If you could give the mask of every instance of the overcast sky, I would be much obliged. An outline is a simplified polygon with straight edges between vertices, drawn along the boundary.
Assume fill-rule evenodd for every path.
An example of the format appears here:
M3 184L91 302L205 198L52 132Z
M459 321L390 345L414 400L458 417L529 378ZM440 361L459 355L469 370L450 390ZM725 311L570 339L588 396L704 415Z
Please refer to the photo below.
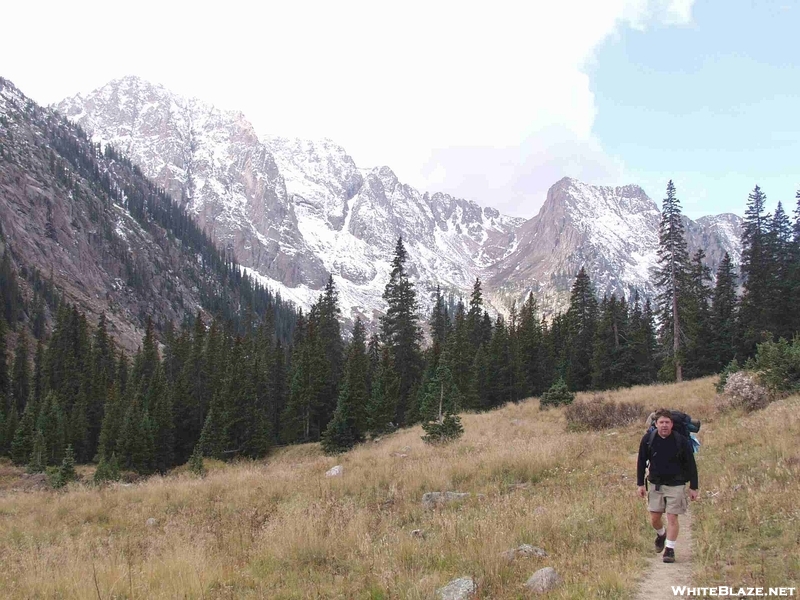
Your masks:
M800 184L800 8L797 1L592 0L460 2L290 1L253 3L230 0L213 4L146 0L126 3L75 1L16 2L1 9L0 73L42 105L93 90L115 78L135 74L177 92L244 112L260 133L312 138L329 137L345 147L361 168L388 164L403 181L427 191L446 191L517 216L534 216L552 183L566 175L597 185L640 184L660 205L668 178L674 180L686 214L692 217L721 212L743 213L748 193L757 182L766 191L770 208L779 199L792 211Z

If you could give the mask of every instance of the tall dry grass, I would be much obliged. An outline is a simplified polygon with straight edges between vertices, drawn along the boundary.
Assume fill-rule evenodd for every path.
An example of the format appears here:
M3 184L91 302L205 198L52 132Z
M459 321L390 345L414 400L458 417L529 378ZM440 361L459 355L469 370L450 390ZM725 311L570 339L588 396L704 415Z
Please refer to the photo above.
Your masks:
M100 488L72 484L66 492L7 493L0 497L0 598L255 598L430 599L437 588L454 578L471 574L479 583L479 598L505 599L528 597L521 585L538 567L553 566L566 581L552 598L629 598L651 552L652 539L643 502L635 497L635 456L643 430L640 424L599 432L567 432L563 408L540 412L535 399L485 414L462 414L465 436L445 448L423 445L420 428L403 431L358 448L336 459L323 456L315 444L280 449L263 462L211 466L207 478L198 480L183 470L138 484ZM679 408L703 420L704 445L700 456L701 488L715 485L728 494L738 480L754 489L731 498L749 497L746 511L730 504L731 518L762 513L749 541L755 544L764 535L779 548L791 542L790 525L796 522L798 464L791 462L797 438L796 402L784 401L751 418L774 422L760 444L744 447L737 416L716 417L713 407L713 380L707 379L676 385L635 388L609 394L610 400ZM714 580L717 556L733 557L726 545L746 537L747 520L731 535L717 535L731 524L719 494L696 504L700 564L698 581ZM427 511L420 502L425 491L470 491L474 496L458 504ZM543 547L550 556L506 562L499 554L524 542ZM796 561L763 554L770 580L797 575ZM731 452L740 452L734 467L718 470L715 463ZM345 466L342 478L326 478L323 473L336 463ZM779 489L795 498L782 500L770 492ZM749 564L750 555L744 555L732 564ZM149 517L158 520L155 527L145 526ZM777 514L782 533L774 535ZM410 535L421 528L424 537Z

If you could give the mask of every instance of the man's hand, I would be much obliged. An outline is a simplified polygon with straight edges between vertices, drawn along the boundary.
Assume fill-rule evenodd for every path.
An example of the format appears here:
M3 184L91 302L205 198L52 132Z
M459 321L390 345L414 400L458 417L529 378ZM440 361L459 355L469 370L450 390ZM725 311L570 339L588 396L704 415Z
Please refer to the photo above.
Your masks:
M695 501L697 500L699 495L699 491L697 490L689 489L689 496L690 500Z
M645 486L638 486L637 491L638 496L642 498L645 498L647 494Z

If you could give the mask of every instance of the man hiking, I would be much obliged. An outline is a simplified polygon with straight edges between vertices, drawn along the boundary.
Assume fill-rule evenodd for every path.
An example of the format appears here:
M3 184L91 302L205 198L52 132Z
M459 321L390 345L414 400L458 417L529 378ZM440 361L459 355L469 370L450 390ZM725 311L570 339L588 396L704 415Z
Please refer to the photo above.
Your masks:
M675 546L679 531L678 515L686 513L687 503L685 484L689 482L688 496L694 501L698 496L698 474L690 440L674 431L671 411L667 409L659 409L655 414L655 431L646 433L641 441L638 455L637 474L638 495L643 498L647 497L652 526L656 530L655 547L657 552L664 550L663 563L675 563ZM645 485L645 467L648 467L649 493ZM667 523L665 528L661 517L666 511Z

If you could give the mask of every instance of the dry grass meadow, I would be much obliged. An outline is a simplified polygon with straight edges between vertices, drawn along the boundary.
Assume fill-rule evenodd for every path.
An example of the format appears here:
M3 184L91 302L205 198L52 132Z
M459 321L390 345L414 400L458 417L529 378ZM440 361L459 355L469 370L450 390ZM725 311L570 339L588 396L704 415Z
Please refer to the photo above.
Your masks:
M478 598L507 599L529 597L522 585L536 569L552 565L565 580L550 598L631 598L653 547L643 500L635 498L635 464L642 423L600 432L567 432L564 409L541 410L534 399L487 414L462 416L466 433L460 441L440 449L422 444L420 427L391 435L336 458L323 456L317 444L278 449L267 461L209 465L209 475L199 480L183 469L139 483L98 488L88 484L71 484L65 492L14 490L15 468L0 463L0 598L120 598L431 599L436 589L457 577L472 575L479 584ZM784 399L755 414L715 412L713 377L677 385L643 387L606 394L612 400L679 408L704 421L699 455L701 500L694 504L695 585L796 586L800 575L800 397ZM429 511L420 500L426 491L472 492L471 499ZM506 561L499 554L526 542L544 548L550 556ZM325 470L342 463L344 476L326 479ZM154 527L145 526L149 517L158 520ZM419 528L425 536L411 536Z

